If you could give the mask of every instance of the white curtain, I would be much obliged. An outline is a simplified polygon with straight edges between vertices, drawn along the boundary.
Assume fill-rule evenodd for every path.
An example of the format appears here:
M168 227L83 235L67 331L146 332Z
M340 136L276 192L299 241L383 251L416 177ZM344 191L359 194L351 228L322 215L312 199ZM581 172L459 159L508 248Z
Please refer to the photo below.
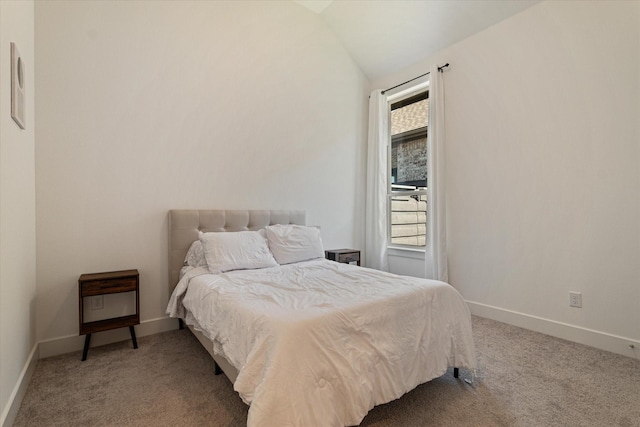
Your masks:
M429 108L428 127L427 176L428 183L427 206L427 233L428 239L426 259L426 277L447 282L448 278L445 191L445 128L444 105L444 87L442 75L437 66L433 66L429 75Z
M387 99L381 90L376 90L371 93L369 105L369 114L366 195L365 212L365 266L388 272L387 245L387 160L389 132L388 127L388 112Z

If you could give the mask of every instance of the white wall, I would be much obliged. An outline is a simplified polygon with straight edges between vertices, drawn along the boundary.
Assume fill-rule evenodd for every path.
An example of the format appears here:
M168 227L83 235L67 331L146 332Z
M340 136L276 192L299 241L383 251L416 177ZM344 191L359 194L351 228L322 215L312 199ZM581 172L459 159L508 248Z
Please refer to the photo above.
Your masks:
M640 341L640 2L544 2L446 49L420 63L372 83L373 88L387 88L424 72L432 64L452 63L445 75L446 107L449 262L450 280L470 303L474 312L636 357L626 344ZM568 307L568 291L583 293L583 309Z
M0 425L11 423L17 410L12 404L16 399L19 406L22 391L19 387L20 378L25 375L35 348L35 321L36 274L35 253L36 249L35 224L34 117L34 1L0 1L0 96L0 412ZM25 64L25 82L26 130L20 130L11 117L11 85L10 42L16 43Z
M38 134L36 146L38 291L38 340L49 340L78 334L77 278L81 273L137 268L141 275L141 317L144 322L163 317L168 297L167 210L174 208L305 208L308 224L321 226L325 247L362 247L366 104L369 82L318 16L291 2L69 2L36 2L37 94Z

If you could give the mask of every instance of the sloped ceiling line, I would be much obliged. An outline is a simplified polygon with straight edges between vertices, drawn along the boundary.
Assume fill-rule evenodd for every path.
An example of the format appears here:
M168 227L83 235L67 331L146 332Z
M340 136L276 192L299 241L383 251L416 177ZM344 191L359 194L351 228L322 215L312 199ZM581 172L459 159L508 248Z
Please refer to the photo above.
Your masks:
M540 0L507 1L503 0L429 0L425 1L387 0L342 0L338 1L324 0L294 0L297 4L310 10L319 15L339 39L368 78L372 80L383 77L427 58L442 49L483 30L524 10L540 2Z

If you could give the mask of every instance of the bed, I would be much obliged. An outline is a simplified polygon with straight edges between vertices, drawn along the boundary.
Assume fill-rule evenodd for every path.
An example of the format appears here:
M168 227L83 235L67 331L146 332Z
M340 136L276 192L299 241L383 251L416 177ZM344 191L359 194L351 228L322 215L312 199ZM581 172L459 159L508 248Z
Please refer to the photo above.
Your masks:
M398 398L418 385L445 374L448 368L475 370L476 364L469 309L459 293L447 283L396 275L362 267L334 262L323 258L319 230L305 226L305 212L292 210L173 210L169 212L170 235L169 252L170 296L167 313L185 323L215 360L217 372L224 372L244 402L249 405L247 426L342 426L359 424L372 407ZM233 246L240 235L254 247L259 264L243 264L247 249ZM203 247L207 262L185 267L185 258L191 259L196 240ZM228 248L232 260L215 264ZM269 254L263 254L263 238ZM238 261L240 269L228 267Z

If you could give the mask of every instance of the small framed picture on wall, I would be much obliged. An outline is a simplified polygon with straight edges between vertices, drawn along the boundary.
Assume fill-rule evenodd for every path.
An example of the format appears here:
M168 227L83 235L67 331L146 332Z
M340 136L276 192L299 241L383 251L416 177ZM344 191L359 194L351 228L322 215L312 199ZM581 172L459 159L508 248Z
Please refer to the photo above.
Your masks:
M15 43L11 42L11 116L21 129L25 129L25 82L24 63Z

